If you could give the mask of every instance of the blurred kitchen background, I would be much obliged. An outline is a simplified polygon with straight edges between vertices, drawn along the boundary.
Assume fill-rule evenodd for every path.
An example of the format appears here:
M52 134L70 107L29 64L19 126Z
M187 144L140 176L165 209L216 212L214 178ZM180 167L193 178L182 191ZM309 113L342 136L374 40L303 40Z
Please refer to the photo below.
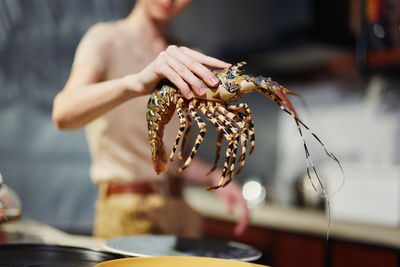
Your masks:
M231 62L248 61L247 72L269 76L302 97L291 97L303 121L316 133L341 162L346 174L345 186L338 193L343 198L332 199L332 215L342 219L353 219L368 223L400 227L400 2L396 0L344 0L330 1L308 0L254 0L250 1L230 0L196 0L172 26L172 35L208 54ZM133 0L0 0L0 170L6 184L15 190L21 199L24 217L45 223L71 233L91 234L96 191L90 180L88 171L90 162L84 131L60 132L54 126L51 119L52 101L57 92L62 89L69 73L75 49L84 32L93 24L99 21L119 19L127 15L133 5ZM243 184L256 180L266 191L257 199L248 195L249 203L263 201L284 206L303 206L323 209L323 199L310 188L310 184L305 177L306 165L302 142L293 119L266 98L255 92L244 97L254 114L256 134L256 149L252 156L248 157L244 170L236 179ZM304 131L321 178L331 194L338 189L342 178L339 167L324 154L323 150L310 134ZM200 148L200 157L211 162L214 158L216 135L209 125L205 143Z

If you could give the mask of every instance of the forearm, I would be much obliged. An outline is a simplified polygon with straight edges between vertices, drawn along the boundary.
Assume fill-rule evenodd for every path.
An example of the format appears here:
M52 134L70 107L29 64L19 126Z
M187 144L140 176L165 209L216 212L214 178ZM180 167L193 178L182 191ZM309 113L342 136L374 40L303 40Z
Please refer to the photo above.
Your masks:
M135 83L137 87L132 90L132 88L128 89L126 78L122 78L108 81L81 85L68 85L55 97L53 105L53 121L59 129L66 130L70 130L79 128L133 97L144 94L140 87L141 86L139 82ZM130 80L135 79L135 77L130 77Z

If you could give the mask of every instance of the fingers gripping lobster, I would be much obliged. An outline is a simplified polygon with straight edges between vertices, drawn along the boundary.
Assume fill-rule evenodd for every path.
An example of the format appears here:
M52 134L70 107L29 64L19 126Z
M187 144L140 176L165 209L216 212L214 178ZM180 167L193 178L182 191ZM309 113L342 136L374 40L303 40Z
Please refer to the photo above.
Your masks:
M190 154L181 168L176 171L179 173L189 166L205 136L206 130L206 125L199 115L199 111L218 131L216 159L210 172L217 168L219 160L221 144L224 136L228 143L221 178L219 184L206 189L210 190L225 186L232 180L235 167L236 155L240 142L241 150L238 161L239 166L235 174L239 174L244 165L248 140L250 144L249 155L253 152L255 145L255 134L251 111L246 103L230 104L241 99L245 93L256 91L261 93L278 105L284 111L292 116L295 121L303 142L305 150L307 167L307 173L314 187L310 174L310 164L318 180L320 185L325 192L311 159L302 131L301 126L310 132L323 147L327 155L338 163L341 169L340 163L333 154L329 152L317 136L299 119L293 106L286 96L295 94L271 79L260 76L257 77L243 73L246 62L241 62L236 64L229 69L215 70L213 72L220 82L217 86L211 88L203 83L204 88L208 88L205 95L188 100L184 97L177 88L167 81L162 82L154 91L149 99L146 117L147 117L149 138L154 168L158 175L167 168L167 156L162 142L164 127L176 111L179 117L180 125L175 143L169 158L171 161L182 138L182 148L185 143L186 137L191 128L193 118L200 130ZM178 157L182 159L182 154Z

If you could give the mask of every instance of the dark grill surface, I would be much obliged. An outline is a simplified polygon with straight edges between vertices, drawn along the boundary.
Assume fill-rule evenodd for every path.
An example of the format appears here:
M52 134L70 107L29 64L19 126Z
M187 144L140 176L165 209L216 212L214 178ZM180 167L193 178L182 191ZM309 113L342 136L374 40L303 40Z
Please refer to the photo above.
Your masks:
M69 267L73 266L82 267L92 267L96 264L104 261L122 258L120 255L81 248L54 245L24 244L9 244L7 245L0 245L0 267L58 267Z
M8 263L4 264L0 264L0 267L32 267L41 266L45 266L45 264L44 263L34 264L19 264Z

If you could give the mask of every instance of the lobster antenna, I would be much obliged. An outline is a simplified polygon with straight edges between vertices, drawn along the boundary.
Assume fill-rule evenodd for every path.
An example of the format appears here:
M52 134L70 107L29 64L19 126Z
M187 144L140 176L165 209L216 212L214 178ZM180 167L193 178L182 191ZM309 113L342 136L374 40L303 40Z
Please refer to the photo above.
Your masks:
M303 135L296 112L293 106L290 101L286 98L286 96L282 91L278 90L274 92L278 99L274 98L274 102L278 104L278 105L282 110L286 110L285 106L283 106L279 100L281 100L286 106L290 111L289 114L294 118L300 135L302 139L306 156L307 164L307 173L311 181L311 177L309 174L309 166L308 161L310 161L312 167L315 173L319 183L322 189L324 190L324 185L323 187L322 181L319 177L316 171L315 165L313 163L311 159L311 155L309 152L304 135ZM317 191L314 185L313 186L316 191ZM320 141L318 138L316 139Z
M330 194L330 196L332 196L339 192L342 188L344 185L345 179L345 175L344 170L340 162L333 153L329 152L327 148L318 137L315 133L313 133L309 127L303 123L300 119L296 118L302 126L306 128L311 135L321 144L326 154L337 163L341 171L342 175L342 180L340 185L337 190Z
M294 118L299 132L303 142L306 155L306 159L311 158L306 142L301 129L300 124L318 141L323 148L328 157L334 160L339 166L342 173L343 178L341 184L337 190L331 195L333 195L340 191L344 184L345 178L344 171L338 159L330 152L328 150L324 143L320 140L318 136L311 131L309 127L300 120L297 115L293 106L282 91L276 90L274 93L268 92L267 88L259 87L260 92L267 96L270 99L276 103L280 108L280 109L284 111L290 115ZM310 179L313 188L317 191L315 186L312 180ZM309 175L309 164L307 160L307 172ZM319 182L322 188L322 183L318 175L317 177ZM322 195L328 198L328 194L326 192ZM292 94L297 95L297 94L291 92L287 94ZM281 100L286 106L286 107L279 101Z
M316 169L316 168L313 162L307 146L306 141L301 129L300 124L304 126L304 125L298 117L294 111L290 111L283 106L276 97L273 101L284 111L292 116L295 120L296 125L302 139L305 152L306 155L307 175L315 191L317 191L312 179L310 172L310 163L312 168L320 186L323 194L326 200L328 217L328 222L326 238L328 241L329 237L331 224L331 219L330 204L329 197ZM325 147L320 140L314 133L313 135L323 146L329 157L331 157L331 153L326 151ZM334 160L338 162L341 168L340 164L337 159L337 158L332 155ZM288 105L285 103L289 108L294 109L290 104ZM310 131L308 127L305 128Z
M323 194L322 196L325 197L326 201L328 217L328 223L326 237L327 241L329 238L330 231L331 225L331 221L330 202L330 197L327 193L325 188L322 183L318 173L313 162L308 150L307 150L309 157L307 158L307 162L310 161L313 170L318 180L322 190ZM307 164L307 174L310 180L311 180L311 176L309 172L308 163Z
M291 116L294 118L299 132L302 139L305 151L306 156L307 170L307 175L313 186L316 191L317 191L313 183L312 178L310 174L310 168L309 163L311 163L311 166L320 186L323 193L323 195L326 199L328 218L328 223L326 237L327 241L329 238L331 224L331 220L330 205L329 197L316 169L316 168L313 162L307 146L306 141L301 129L298 118L294 112L290 112Z
M294 117L296 121L296 122L300 123L320 144L323 148L328 157L329 157L335 161L338 165L341 171L342 175L342 180L340 186L332 193L328 195L330 197L336 194L341 190L344 185L345 179L345 175L344 170L340 162L334 154L330 152L329 151L326 146L314 132L312 132L310 128L302 121L296 116ZM292 115L293 116L291 112L285 108L282 109L282 106L281 109L290 115ZM281 106L280 103L279 106Z

